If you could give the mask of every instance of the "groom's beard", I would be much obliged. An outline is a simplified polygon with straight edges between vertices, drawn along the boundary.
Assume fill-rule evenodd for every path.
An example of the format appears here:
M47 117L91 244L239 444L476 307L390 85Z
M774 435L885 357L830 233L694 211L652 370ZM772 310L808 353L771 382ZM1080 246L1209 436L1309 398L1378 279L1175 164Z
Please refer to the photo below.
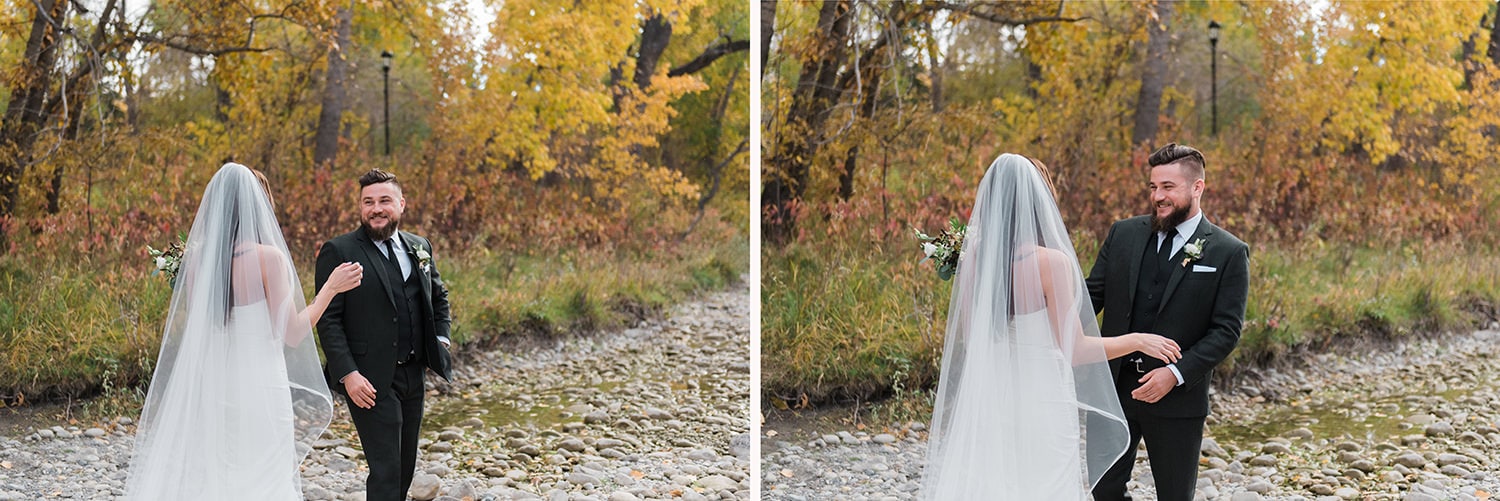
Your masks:
M387 214L387 224L378 230L370 226L369 220L361 220L361 226L373 242L379 242L390 238L397 230L399 226L399 218L393 215Z
M1162 232L1173 230L1178 226L1187 220L1192 208L1190 201L1188 206L1175 206L1171 212L1164 218L1158 216L1156 204L1152 204L1151 211L1151 222L1153 231Z

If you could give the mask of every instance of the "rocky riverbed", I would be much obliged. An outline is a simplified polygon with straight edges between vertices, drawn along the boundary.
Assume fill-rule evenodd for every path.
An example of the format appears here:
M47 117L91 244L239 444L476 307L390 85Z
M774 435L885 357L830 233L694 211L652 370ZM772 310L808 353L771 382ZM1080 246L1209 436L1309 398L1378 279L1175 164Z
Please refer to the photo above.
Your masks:
M1488 330L1396 344L1373 349L1317 354L1295 369L1249 371L1217 390L1200 463L1197 499L1244 501L1268 499L1301 500L1488 500L1500 491L1500 368L1500 332L1493 323ZM810 430L807 424L772 421L763 428L763 498L779 500L902 500L915 498L925 460L925 428L921 422L865 432L834 429ZM1143 448L1129 489L1136 499L1156 499Z
M492 500L511 499L582 500L687 499L746 499L750 497L749 416L750 375L748 291L743 287L674 308L667 317L618 332L578 337L521 353L494 352L470 356L456 371L454 384L430 383L418 471L410 496L417 500ZM112 499L121 496L133 440L134 422L127 417L85 426L45 426L0 439L0 501L43 499ZM339 416L303 465L304 494L309 500L364 500L363 486L367 471L343 401L339 401Z

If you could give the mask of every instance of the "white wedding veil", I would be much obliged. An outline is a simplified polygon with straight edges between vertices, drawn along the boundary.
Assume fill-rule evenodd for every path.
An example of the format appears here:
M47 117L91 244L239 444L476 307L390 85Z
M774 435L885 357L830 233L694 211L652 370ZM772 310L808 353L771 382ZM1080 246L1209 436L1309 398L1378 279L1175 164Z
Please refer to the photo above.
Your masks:
M250 168L231 162L223 166L208 183L187 240L163 332L161 350L138 425L126 489L126 499L301 499L299 465L333 418L332 396L323 377L310 323L301 314L305 308L303 289L265 189Z
M1088 499L1088 491L1125 451L1129 435L1079 264L1049 185L1032 161L1021 155L1001 154L990 166L979 186L953 285L941 369L922 484L922 499Z

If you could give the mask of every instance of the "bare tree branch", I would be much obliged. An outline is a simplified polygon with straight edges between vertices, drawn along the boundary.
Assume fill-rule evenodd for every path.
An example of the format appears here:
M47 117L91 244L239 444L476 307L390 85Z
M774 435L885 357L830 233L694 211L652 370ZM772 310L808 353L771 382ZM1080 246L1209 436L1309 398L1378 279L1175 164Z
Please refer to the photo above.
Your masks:
M707 67L720 58L736 52L749 50L749 40L739 40L716 45L709 47L701 54L692 60L669 71L668 76L675 77L698 72Z
M1058 15L1024 18L1016 18L981 9L986 3L961 4L945 1L922 2L923 10L933 11L938 10L946 10L952 12L962 13L969 16L1005 25L1027 25L1051 22L1076 22L1091 19L1087 17L1066 17L1061 15L1061 6Z

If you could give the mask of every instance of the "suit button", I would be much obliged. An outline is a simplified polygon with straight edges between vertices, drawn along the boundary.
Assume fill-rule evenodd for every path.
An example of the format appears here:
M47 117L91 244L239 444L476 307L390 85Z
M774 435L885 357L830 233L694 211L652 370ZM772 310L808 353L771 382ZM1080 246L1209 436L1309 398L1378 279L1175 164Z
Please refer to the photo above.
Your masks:
M397 317L393 317L392 320L393 323L396 323L398 321Z

